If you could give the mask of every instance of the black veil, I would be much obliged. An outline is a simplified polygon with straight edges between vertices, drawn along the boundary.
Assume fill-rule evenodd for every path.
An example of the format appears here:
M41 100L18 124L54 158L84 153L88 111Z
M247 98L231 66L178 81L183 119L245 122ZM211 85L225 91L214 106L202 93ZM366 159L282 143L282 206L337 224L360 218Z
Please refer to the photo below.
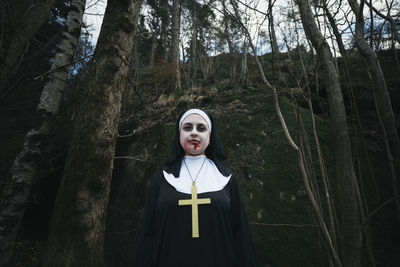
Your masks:
M212 130L210 134L210 142L208 146L205 151L205 155L214 162L220 172L225 176L229 176L232 172L229 167L226 163L226 159L223 152L222 147L212 116L207 112L203 110L206 113L210 120L212 125ZM181 164L182 159L185 154L183 149L180 143L179 121L186 111L185 111L180 114L176 123L175 131L175 135L173 140L171 152L169 159L162 165L162 169L168 173L172 173L175 177L179 177Z

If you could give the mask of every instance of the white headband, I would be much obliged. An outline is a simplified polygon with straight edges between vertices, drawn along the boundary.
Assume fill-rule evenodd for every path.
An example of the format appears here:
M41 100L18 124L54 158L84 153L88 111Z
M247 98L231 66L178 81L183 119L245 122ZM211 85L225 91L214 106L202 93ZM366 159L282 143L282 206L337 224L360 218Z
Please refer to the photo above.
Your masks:
M197 114L203 117L206 121L209 127L211 133L212 126L211 121L207 114L203 111L199 109L189 109L183 114L179 122L179 130L181 127L181 125L184 119L190 115L193 114Z

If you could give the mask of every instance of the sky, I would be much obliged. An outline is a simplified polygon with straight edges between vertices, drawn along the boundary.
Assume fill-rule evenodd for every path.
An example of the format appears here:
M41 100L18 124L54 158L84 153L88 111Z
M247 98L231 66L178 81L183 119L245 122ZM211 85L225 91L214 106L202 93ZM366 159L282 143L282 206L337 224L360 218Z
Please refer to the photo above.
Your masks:
M89 31L92 36L91 40L94 46L96 44L99 34L105 10L107 4L107 0L88 0L84 16L84 20L89 27L88 31ZM253 2L253 5L257 4L257 8L261 10L266 10L266 5L263 3L267 1L264 1L257 0ZM261 21L258 15L261 15L255 12L250 12L254 21L253 25L257 21ZM287 1L281 0L276 0L275 6L283 5ZM257 35L254 33L253 31L253 35Z
M91 40L94 45L98 42L97 41L99 34L105 10L107 4L107 0L88 0L86 4L86 7L84 15L84 19L85 23L89 26L89 31L92 36Z
M100 30L103 17L107 3L107 0L88 0L86 6L84 17L84 21L90 26L89 31L92 36L91 40L94 46L96 44ZM281 49L285 50L286 49L283 44L283 35L292 35L292 39L295 31L293 25L287 24L287 13L290 8L290 1L284 0L276 0L274 7L274 18L278 43L280 42ZM263 30L267 32L267 23L264 21L265 17L264 15L251 10L247 8L246 14L249 14L249 26L253 37L252 39L256 46L259 52L263 53L268 52L269 45L261 47L259 41L259 30ZM242 2L246 2L260 10L265 12L267 9L267 0L241 0ZM295 38L292 42L304 41L300 24L298 24L300 35L300 40ZM183 34L182 34L181 38L184 43L187 43ZM246 9L244 6L239 4L242 10ZM262 28L258 27L259 23L263 23ZM368 10L365 9L364 12L367 17ZM349 33L343 35L344 37L352 35ZM197 0L200 2L209 1L205 0ZM380 0L379 0L374 4L379 4ZM324 20L319 22L323 24ZM331 2L335 4L335 1Z

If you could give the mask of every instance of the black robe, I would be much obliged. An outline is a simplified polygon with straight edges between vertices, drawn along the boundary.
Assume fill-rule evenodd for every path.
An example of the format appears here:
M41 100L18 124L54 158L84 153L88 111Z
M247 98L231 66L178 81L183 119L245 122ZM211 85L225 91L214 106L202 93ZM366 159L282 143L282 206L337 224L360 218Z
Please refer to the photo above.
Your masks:
M237 184L233 175L228 183L222 190L197 194L199 198L211 198L211 204L202 204L198 206L199 228L199 238L192 238L192 218L191 205L185 206L178 206L178 200L191 198L191 195L179 192L167 182L161 170L153 176L151 187L148 193L145 208L137 241L136 267L248 267L256 266L255 253L244 208L241 199Z

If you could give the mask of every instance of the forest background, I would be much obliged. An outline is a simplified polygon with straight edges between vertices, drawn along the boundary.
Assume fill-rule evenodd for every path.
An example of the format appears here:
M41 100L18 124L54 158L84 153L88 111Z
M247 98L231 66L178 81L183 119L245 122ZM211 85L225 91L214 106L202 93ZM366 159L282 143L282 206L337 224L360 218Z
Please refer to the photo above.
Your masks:
M0 163L1 212L0 217L0 266L133 266L138 224L151 174L168 158L175 122L179 113L190 107L200 107L210 112L216 121L229 163L237 177L247 212L260 266L398 266L400 262L400 203L399 199L400 155L399 127L400 79L399 46L400 4L392 0L335 0L299 0L280 2L269 0L172 0L109 0L105 3L80 0L5 0L0 3ZM91 40L90 29L83 19L85 10L100 4L107 6L96 46Z

